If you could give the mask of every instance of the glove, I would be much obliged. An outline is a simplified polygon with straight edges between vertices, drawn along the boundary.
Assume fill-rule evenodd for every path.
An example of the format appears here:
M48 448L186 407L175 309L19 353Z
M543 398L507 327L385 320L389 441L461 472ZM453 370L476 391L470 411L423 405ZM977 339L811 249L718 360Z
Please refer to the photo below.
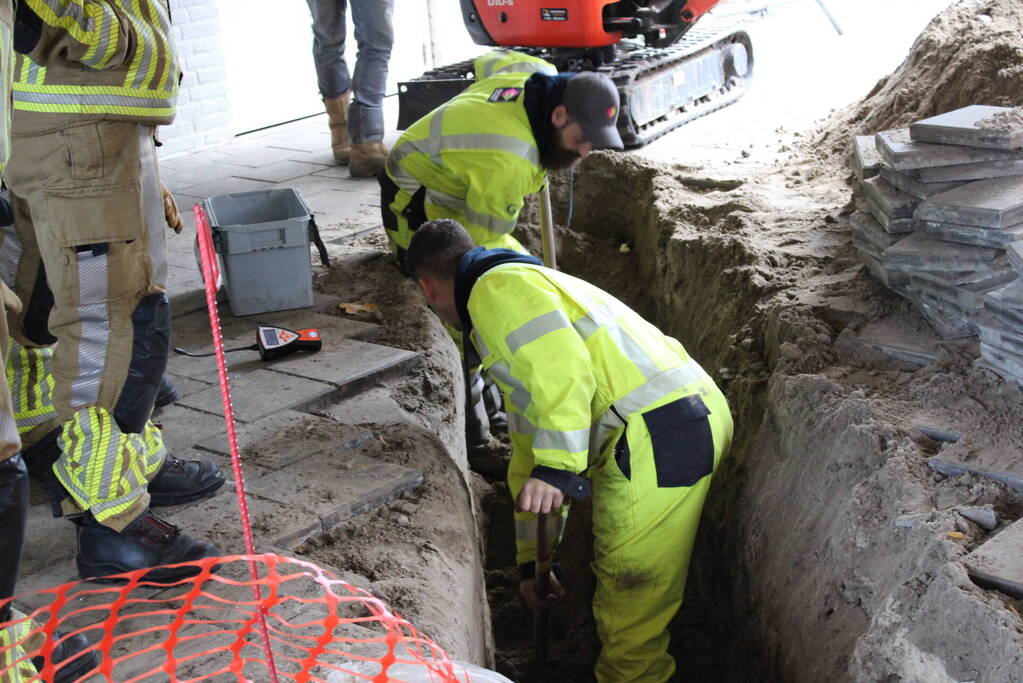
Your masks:
M183 224L180 217L177 206L172 194L165 186L161 185L166 220L168 227L176 233L181 233L183 229Z

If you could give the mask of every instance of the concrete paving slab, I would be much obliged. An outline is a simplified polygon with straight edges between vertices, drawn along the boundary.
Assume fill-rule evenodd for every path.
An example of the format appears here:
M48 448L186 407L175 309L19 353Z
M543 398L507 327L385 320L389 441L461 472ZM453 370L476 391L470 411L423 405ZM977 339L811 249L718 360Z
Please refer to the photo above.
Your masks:
M920 219L998 229L1023 224L1023 177L1006 177L975 181L933 196L922 202L913 217Z
M213 383L205 379L201 380L175 375L172 373L165 373L165 376L173 383L179 399L199 392L212 385ZM157 410L165 410L168 406Z
M245 549L236 494L230 489L219 495L195 505L184 507L167 515L165 519L187 531L192 536L210 541L217 545L224 554L244 553ZM290 550L300 544L304 538L322 531L322 524L314 512L297 500L291 500L286 504L249 494L247 500L254 535L257 544L271 544Z
M1015 109L1008 107L992 106L975 104L931 117L911 124L909 128L912 140L923 142L1009 150L1023 147L1023 124Z
M853 236L873 246L879 252L875 255L880 258L882 252L900 239L902 237L886 232L872 215L857 211L849 216L849 223Z
M862 183L863 192L868 201L872 202L878 207L891 219L912 218L914 210L921 200L900 190L878 176L867 180Z
M996 357L998 355L997 350L984 343L980 343L979 346L981 356L974 361L974 365L979 368L987 370L1002 378L1005 381L1016 384L1023 388L1023 375L1017 375L1008 367L1004 367Z
M1016 279L997 289L997 294L995 295L1002 306L1018 310L1023 312L1023 280Z
M1003 297L1003 293L1000 288L985 294L985 309L989 311L1004 325L1011 328L1019 328L1023 329L1023 310L1008 303Z
M865 251L859 251L859 257L866 267L872 276L886 286L891 287L904 284L908 284L909 280L908 274L902 271L889 269L877 258Z
M992 229L923 220L917 220L916 224L919 231L930 237L940 240L984 247L1003 249L1010 243L1019 240L1023 240L1023 224L1002 229Z
M270 189L274 183L262 180L238 176L230 176L202 182L184 188L186 192L204 199L215 196ZM250 173L255 169L245 169Z
M995 270L996 257L1002 252L996 249L957 244L929 238L919 233L914 233L902 239L884 251L884 263L889 267L900 266L916 270L947 271L990 271Z
M963 182L924 182L907 174L901 173L883 164L878 167L878 173L882 179L901 191L919 199L925 199L930 196L943 192L963 184Z
M918 309L933 328L943 339L948 340L962 339L978 335L976 326L970 321L963 318L959 312L945 305L941 301L921 293L911 294L910 298L914 301Z
M973 314L983 310L984 304L984 296L989 292L1003 287L1010 281L1015 279L1014 275L1010 274L1005 278L978 283L962 284L956 284L949 278L943 277L944 273L925 271L914 271L910 276L910 281L913 286L934 297L942 300L968 313Z
M379 184L376 178L357 178L351 177L347 166L334 166L315 172L313 175L320 177L328 177L337 178L345 181L345 190L351 192L359 192L374 195L379 197L380 191Z
M1023 175L1023 160L1015 159L1013 160L1003 160L929 168L919 170L920 181L928 183L945 182L963 182L991 178Z
M883 253L884 249L873 244L854 234L852 238L852 243L859 253L867 255L876 260L883 258Z
M252 169L238 174L241 177L273 183L282 183L325 169L322 165L299 161L279 160L275 163Z
M971 578L979 585L1001 591L1016 598L1023 598L1023 520L1017 520L1013 525L999 533L992 539L969 554L963 562L966 566Z
M268 368L280 373L317 380L348 389L346 393L352 393L369 382L378 380L409 369L420 362L420 355L415 352L358 341L344 339L323 348L320 352L308 354L297 354L265 364Z
M343 424L352 425L382 425L400 423L409 419L409 415L392 397L390 392L384 388L374 388L345 399L340 402L321 411L325 415Z
M882 158L876 147L874 135L853 136L851 160L851 165L857 178L861 181L874 177L878 174L878 168L882 162Z
M292 410L285 410L247 425L245 429L237 434L240 457L246 467L257 466L269 472L276 471L320 453L356 450L373 437L370 431L342 425L330 419ZM231 457L226 435L221 433L196 442L197 448L227 457ZM294 446L301 443L301 448Z
M398 465L368 458L351 451L339 451L335 454L321 453L246 484L254 495L287 504L291 501L302 501L302 505L311 509L319 516L325 531L342 521L381 506L422 485L424 480L422 472Z
M231 399L235 418L242 422L252 422L282 410L315 405L337 392L337 387L330 384L260 368L246 373L237 373L231 380ZM181 406L217 415L223 415L220 386L212 387L182 400Z
M1023 237L1021 240L1012 242L1005 246L1006 255L1011 267L1018 273L1023 273Z
M154 416L153 421L163 427L164 442L169 452L181 457L181 453L206 437L226 433L226 427L223 417L192 409L183 404L188 398L210 390L220 391L217 386L206 385L202 391L192 393L180 400L178 404L163 408L158 416Z
M893 169L900 171L970 163L1010 159L1023 159L1023 154L1011 151L952 145L936 144L912 141L908 127L899 130L881 132L874 135L877 147L883 158Z
M879 205L870 198L865 196L857 197L856 206L857 210L870 215L881 225L884 230L890 233L900 235L904 235L912 232L916 229L914 219L910 218L900 219L893 219L888 216Z
M976 321L982 343L1018 354L1023 355L1023 328L1010 327L1003 324L994 316L986 312L979 315Z

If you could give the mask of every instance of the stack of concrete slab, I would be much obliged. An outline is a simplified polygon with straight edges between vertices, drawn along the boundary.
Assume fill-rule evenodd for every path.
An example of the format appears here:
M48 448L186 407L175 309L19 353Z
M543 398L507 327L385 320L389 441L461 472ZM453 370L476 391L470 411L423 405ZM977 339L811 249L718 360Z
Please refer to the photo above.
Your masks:
M1005 254L1006 245L1023 239L1023 109L975 105L910 124L908 128L855 137L851 165L859 180L856 208L850 219L854 244L867 268L878 280L912 301L945 339L978 335L980 321L988 321L986 296L1015 281L1020 272L1010 267Z
M1007 379L1023 385L1023 280L1017 279L984 295L984 311L977 321L980 337L981 358L977 362ZM1018 274L1023 274L1023 240L1006 245L1006 254L1013 271Z

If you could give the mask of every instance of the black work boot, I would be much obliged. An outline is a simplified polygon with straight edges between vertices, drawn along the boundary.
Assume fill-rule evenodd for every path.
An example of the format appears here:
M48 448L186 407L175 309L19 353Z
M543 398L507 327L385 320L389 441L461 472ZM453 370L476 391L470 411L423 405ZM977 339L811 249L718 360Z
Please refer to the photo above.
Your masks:
M101 578L106 576L151 567L157 567L145 575L142 580L155 583L170 583L196 575L201 570L196 565L168 568L159 566L187 562L220 555L220 550L211 543L195 540L181 532L179 528L154 516L148 509L119 533L99 523L88 513L78 528L78 552L76 560L80 577L102 583L117 582Z
M185 461L168 454L158 473L148 485L148 490L151 496L150 507L157 507L183 504L212 496L225 482L224 476L217 465L211 462L193 460Z
M89 641L83 634L75 634L58 643L52 654L52 659L56 672L53 679L54 683L74 683L94 669L99 665L101 658L97 650L76 656L91 645ZM46 661L41 655L31 659L37 671L42 672ZM54 640L58 640L64 636L58 630L54 635ZM68 662L62 666L62 662Z
M178 400L179 396L174 385L165 374L161 380L155 399L155 408L161 408L173 404Z

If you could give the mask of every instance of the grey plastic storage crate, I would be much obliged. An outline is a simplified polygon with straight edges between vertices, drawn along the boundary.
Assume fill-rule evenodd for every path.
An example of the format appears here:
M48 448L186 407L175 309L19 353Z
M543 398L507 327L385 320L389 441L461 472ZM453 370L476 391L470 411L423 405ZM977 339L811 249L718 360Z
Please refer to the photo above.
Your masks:
M223 264L225 288L232 312L236 315L246 315L311 306L313 302L310 256L310 212L298 190L284 188L223 195L207 198L203 203L209 219L215 244Z

